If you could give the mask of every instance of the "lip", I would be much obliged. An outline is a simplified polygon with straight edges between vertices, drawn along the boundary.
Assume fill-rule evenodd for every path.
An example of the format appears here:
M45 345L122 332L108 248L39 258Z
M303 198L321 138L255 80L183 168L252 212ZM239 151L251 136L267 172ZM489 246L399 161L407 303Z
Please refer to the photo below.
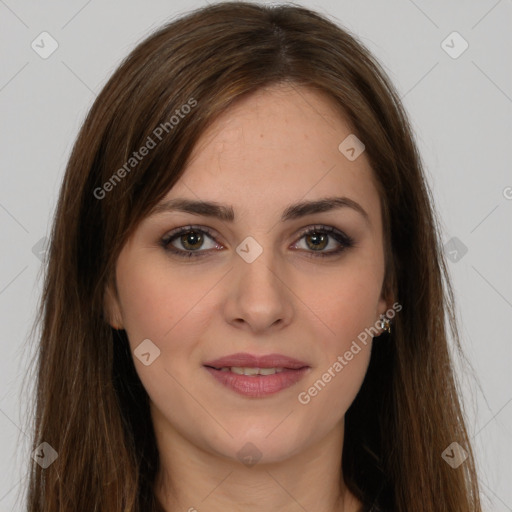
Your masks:
M300 369L304 367L308 367L307 363L287 356L275 353L261 356L245 353L237 353L204 363L204 366L216 368L229 367L271 368L278 367L294 370Z
M204 363L205 369L221 384L241 395L252 398L262 398L279 392L293 385L303 378L310 368L306 363L290 357L279 354L272 354L260 356L244 353L238 353ZM283 368L282 372L269 375L258 375L252 376L236 374L230 371L220 371L224 367L275 368L276 367Z

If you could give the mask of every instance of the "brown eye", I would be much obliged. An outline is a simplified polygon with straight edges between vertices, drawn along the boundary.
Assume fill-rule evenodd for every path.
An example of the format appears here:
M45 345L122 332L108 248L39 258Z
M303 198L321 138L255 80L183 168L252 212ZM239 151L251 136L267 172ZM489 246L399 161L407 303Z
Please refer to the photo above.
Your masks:
M183 247L187 249L196 250L200 248L204 240L203 236L196 231L189 231L186 233L181 235L179 239Z
M160 241L160 245L168 252L184 257L199 257L204 255L210 251L208 250L223 247L216 242L210 229L191 226L187 226L174 230L168 234ZM210 238L212 246L204 248L204 245Z
M306 252L310 257L322 257L335 256L355 245L354 239L342 232L330 226L323 226L314 226L303 232L300 238L305 240ZM331 240L334 240L338 246L330 250L325 250L330 244Z
M329 235L322 233L313 232L313 233L305 235L305 240L311 240L311 244L306 242L309 247L314 250L321 250L325 248L328 244Z

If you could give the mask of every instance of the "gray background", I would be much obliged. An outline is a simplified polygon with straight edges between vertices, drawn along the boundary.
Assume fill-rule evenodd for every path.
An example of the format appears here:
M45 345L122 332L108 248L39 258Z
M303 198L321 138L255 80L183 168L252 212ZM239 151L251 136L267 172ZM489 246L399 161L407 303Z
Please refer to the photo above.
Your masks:
M511 143L512 114L512 0L422 2L418 0L362 1L307 0L299 3L323 12L359 36L381 62L399 91L409 114L442 222L443 244L448 243L447 256L456 294L463 346L473 368L459 370L469 428L481 473L485 511L512 511L512 394L510 321L512 317L512 175L509 155ZM40 240L47 235L65 165L81 122L104 83L122 59L143 38L166 21L206 2L196 1L46 1L0 0L1 67L0 72L1 151L0 200L1 251L0 284L0 329L2 353L0 359L0 511L23 510L16 498L26 479L26 462L28 458L27 396L22 394L21 382L28 372L28 359L33 351L28 336L41 286ZM58 49L45 60L30 45L45 30L58 42ZM466 51L453 59L441 44L455 30L470 44ZM446 42L457 54L463 47L453 36Z

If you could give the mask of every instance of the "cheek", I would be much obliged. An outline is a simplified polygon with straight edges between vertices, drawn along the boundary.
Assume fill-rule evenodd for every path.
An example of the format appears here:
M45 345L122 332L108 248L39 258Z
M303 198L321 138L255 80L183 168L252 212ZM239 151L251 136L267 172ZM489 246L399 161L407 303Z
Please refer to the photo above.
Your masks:
M324 334L320 339L324 340L324 348L326 352L332 354L334 350L343 352L348 349L352 340L356 339L365 329L375 325L378 318L377 311L381 293L383 271L378 264L370 265L363 262L354 265L347 265L338 271L316 281L316 286L311 288L315 293L308 293L306 304L315 314L319 320L317 324Z
M124 261L120 258L118 265L118 284L119 294L122 299L122 312L124 324L130 340L133 344L145 338L154 339L157 344L162 347L172 338L176 339L179 331L184 330L184 326L190 327L198 324L197 319L205 312L201 310L209 302L204 300L205 296L212 285L208 278L195 276L187 271L177 272L158 260L153 260L151 265L134 260L130 261ZM195 318L195 322L190 321Z
M320 300L324 302L324 307L317 310L322 322L316 322L316 333L312 333L318 344L319 361L307 382L301 386L302 395L297 400L308 413L322 418L326 425L331 425L341 420L355 398L365 377L371 355L372 337L365 330L375 324L375 304L378 298L378 292L376 288L356 286L361 280L353 276L339 283L336 290L332 289L329 294L322 294Z
M154 339L160 337L160 333L166 324L170 328L172 320L172 308L168 305L177 303L172 287L165 286L161 273L155 268L146 267L139 265L124 266L121 262L118 266L118 288L121 299L123 320L127 334L132 345L145 338Z
M362 259L340 267L339 271L330 275L328 279L317 276L315 293L308 294L307 306L315 313L314 331L313 336L320 348L321 360L308 381L300 388L303 393L301 404L312 413L321 415L327 423L339 421L351 404L357 394L364 379L370 359L372 342L371 331L364 331L374 326L378 319L377 308L380 296L383 267L374 260L370 262Z
M195 347L200 342L205 320L208 315L208 301L203 299L212 285L209 279L192 278L185 272L171 271L166 264L154 259L151 265L142 263L135 258L124 260L120 258L118 262L117 284L122 307L123 320L137 373L148 394L154 402L163 405L169 402L169 396L173 397L172 405L182 412L191 408L197 413L187 394L183 394L182 384L188 380ZM160 350L158 355L147 367L137 356L137 348L147 338ZM149 344L149 351L156 350ZM192 386L189 391L195 393Z

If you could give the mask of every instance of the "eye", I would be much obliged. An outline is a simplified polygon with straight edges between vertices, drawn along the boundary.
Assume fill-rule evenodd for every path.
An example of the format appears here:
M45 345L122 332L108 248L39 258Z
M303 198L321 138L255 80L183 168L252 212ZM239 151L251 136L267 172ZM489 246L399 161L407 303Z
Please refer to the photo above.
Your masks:
M165 250L182 257L194 257L203 256L205 251L199 251L202 247L206 238L207 239L214 240L212 231L207 228L192 226L186 226L172 231L161 240L161 244ZM219 244L213 244L214 248L219 248ZM180 248L175 246L174 241L182 247Z
M301 233L300 240L304 239L306 246L306 250L311 249L308 255L314 257L323 257L334 256L349 248L354 246L354 241L351 237L340 231L330 226L316 225L309 228ZM335 248L327 251L323 251L334 239L335 243Z
M223 246L215 242L214 233L209 229L205 227L191 226L187 226L178 228L169 233L160 241L160 245L167 251L181 257L202 257L213 249L219 249ZM354 246L354 240L349 236L333 227L320 225L315 225L302 232L298 241L305 239L306 251L310 257L324 257L337 255L348 248ZM214 243L208 248L204 249L204 242L209 239ZM334 240L334 249L324 251ZM297 241L292 248L297 249L298 242Z

